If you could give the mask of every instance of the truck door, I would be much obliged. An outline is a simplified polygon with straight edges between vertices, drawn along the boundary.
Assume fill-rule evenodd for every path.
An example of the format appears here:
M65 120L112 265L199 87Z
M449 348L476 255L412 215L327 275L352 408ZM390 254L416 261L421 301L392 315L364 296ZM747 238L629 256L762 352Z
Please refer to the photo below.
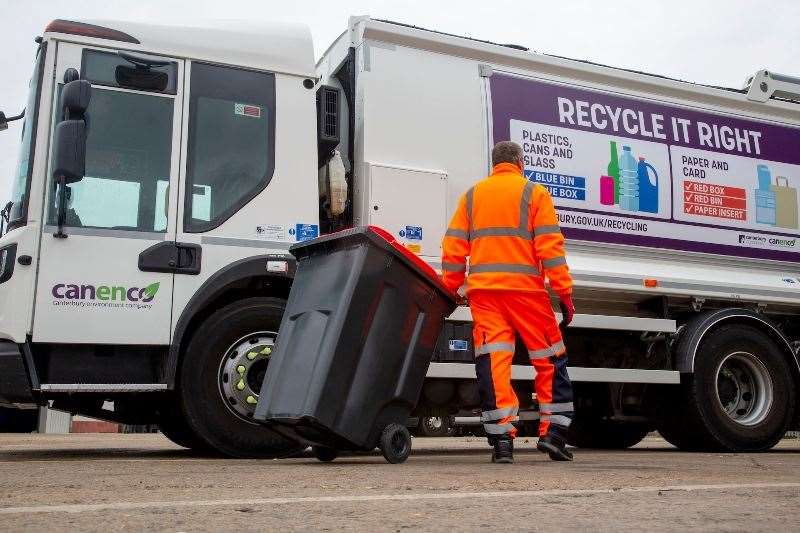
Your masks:
M81 181L67 185L68 205L65 228L66 238L55 238L57 188L48 175L50 184L46 202L47 220L43 225L33 333L35 342L162 345L169 344L173 280L176 270L175 244L182 105L183 62L175 59L58 43L55 77L54 117L61 118L58 94L74 69L93 85L87 116L86 176ZM191 251L183 259L189 267Z

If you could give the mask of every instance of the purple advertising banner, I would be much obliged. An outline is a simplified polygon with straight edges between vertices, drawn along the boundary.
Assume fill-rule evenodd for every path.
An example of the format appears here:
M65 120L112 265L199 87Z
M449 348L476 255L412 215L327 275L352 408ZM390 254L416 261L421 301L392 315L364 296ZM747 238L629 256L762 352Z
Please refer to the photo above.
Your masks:
M800 262L800 228L798 224L800 173L800 128L744 119L641 99L496 73L490 79L493 141L512 140L521 144L525 153L525 176L547 187L558 207L560 222L567 238L745 257Z

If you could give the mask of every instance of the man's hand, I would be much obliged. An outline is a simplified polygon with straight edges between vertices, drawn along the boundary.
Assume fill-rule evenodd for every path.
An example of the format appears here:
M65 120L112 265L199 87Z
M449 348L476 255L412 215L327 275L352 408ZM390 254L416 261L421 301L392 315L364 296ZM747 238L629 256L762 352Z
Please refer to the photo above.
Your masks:
M467 306L468 302L466 294L465 286L462 285L456 292L457 296L457 302L459 306Z
M572 321L575 313L575 309L571 294L560 295L560 301L559 303L562 315L562 320L560 323L560 327L565 327L569 325Z

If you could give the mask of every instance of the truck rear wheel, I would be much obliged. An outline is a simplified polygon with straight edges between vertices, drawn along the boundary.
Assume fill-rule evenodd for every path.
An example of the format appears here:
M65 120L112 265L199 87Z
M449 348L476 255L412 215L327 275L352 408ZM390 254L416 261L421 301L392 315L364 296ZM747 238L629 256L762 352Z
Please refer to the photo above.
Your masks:
M445 437L453 435L453 419L449 416L431 416L429 417L420 417L417 433L421 436L428 437Z
M672 401L661 404L658 425L659 431L666 440L681 449L710 451L719 450L747 452L768 450L783 437L794 415L796 393L791 370L782 352L772 339L756 328L744 325L728 325L712 331L699 347L696 357L694 373L683 375L681 385Z
M266 297L254 297L232 303L216 311L203 322L194 334L182 358L179 377L181 402L189 428L213 449L232 457L270 458L290 455L305 448L256 422L252 418L285 305L285 300Z
M582 418L578 415L569 427L568 444L582 448L607 449L627 449L641 442L649 432L650 428L646 424L626 422L616 422L611 420L596 418Z

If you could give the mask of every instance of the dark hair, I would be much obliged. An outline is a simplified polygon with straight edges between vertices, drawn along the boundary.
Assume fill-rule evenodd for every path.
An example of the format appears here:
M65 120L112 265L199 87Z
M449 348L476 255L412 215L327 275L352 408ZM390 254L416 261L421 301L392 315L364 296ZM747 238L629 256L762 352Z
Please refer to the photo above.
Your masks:
M503 141L497 143L494 147L491 154L493 166L502 163L508 163L517 164L519 160L523 158L523 152L520 145L511 141Z

